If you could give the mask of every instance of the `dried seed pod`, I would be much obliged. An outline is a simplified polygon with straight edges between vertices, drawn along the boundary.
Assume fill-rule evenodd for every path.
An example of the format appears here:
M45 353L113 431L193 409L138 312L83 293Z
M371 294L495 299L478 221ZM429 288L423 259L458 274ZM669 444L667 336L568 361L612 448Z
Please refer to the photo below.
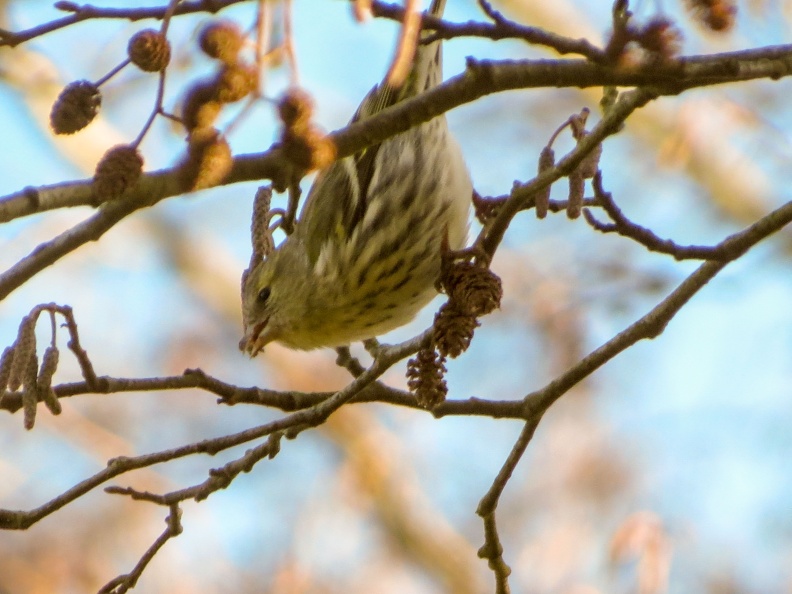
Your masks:
M240 63L225 65L219 73L215 81L216 95L216 99L222 103L232 103L240 100L252 93L256 90L258 83L258 71L255 67Z
M59 350L54 346L48 346L42 357L42 362L38 374L37 381L37 385L41 387L47 387L51 386L53 376L57 368L59 360Z
M300 169L306 171L324 168L334 161L338 150L332 139L314 126L309 126L298 134L285 133L282 138L282 148L286 157Z
M27 369L31 356L35 356L36 350L36 339L35 332L36 318L31 316L25 316L21 321L16 342L14 346L14 356L12 361L8 383L8 387L12 391L18 390L25 380Z
M189 132L197 128L212 127L220 113L222 105L217 99L217 92L215 81L202 81L191 86L184 97L182 105L182 121Z
M37 386L38 358L34 350L29 358L25 366L24 389L22 393L23 415L23 424L26 430L31 430L34 426L39 396Z
M39 397L44 403L48 410L54 415L58 415L62 413L62 406L56 394L51 386L50 387L44 388L39 387Z
M500 278L489 269L469 262L457 262L446 268L443 275L443 285L455 307L475 317L486 315L499 307L503 292Z
M51 386L53 377L58 365L59 357L59 350L54 346L48 346L42 357L41 366L38 373L37 381L38 399L42 400L53 415L57 415L62 412L62 408L58 398Z
M107 199L114 199L120 197L124 192L135 184L142 174L143 159L136 147L129 145L117 145L106 152L97 165L94 176L92 188L95 197Z
M637 42L647 51L663 60L667 60L676 56L681 52L682 36L680 31L671 20L666 17L659 16L652 19L641 29L637 38Z
M337 148L334 142L316 126L311 121L314 111L314 103L312 97L305 91L295 87L286 92L278 103L278 113L284 125L281 141L284 152L287 158L303 171L325 168L336 159Z
M127 50L130 61L140 69L146 72L158 72L164 70L167 66L170 60L171 52L170 44L165 36L161 33L153 29L144 29L135 34L129 41Z
M286 92L278 102L278 110L279 116L287 131L298 134L298 131L307 129L313 116L315 108L313 99L309 93L297 87L293 87Z
M569 190L567 208L567 215L569 219L575 219L580 216L585 192L585 183L584 178L580 170L576 169L568 176L569 184Z
M712 31L719 32L723 32L731 30L735 23L737 11L736 3L732 0L687 0L685 3L688 10L699 23Z
M435 316L434 327L434 339L437 350L441 356L454 358L458 356L468 348L474 334L475 328L479 326L475 316L455 306L452 300L443 305Z
M535 198L535 207L537 219L543 219L547 216L549 205L551 191L551 187L549 184L546 188L538 193ZM553 149L546 145L541 151L538 164L538 173L540 174L555 166L555 155Z
M188 153L187 157L180 167L180 173L185 187L192 191L204 189L215 186L222 182L230 172L233 165L233 159L230 147L224 137L215 128L199 128L191 132L188 142Z
M446 400L447 386L444 377L446 370L444 363L444 357L436 353L434 349L421 349L416 356L408 361L407 372L408 386L411 392L415 394L419 405L430 410Z
M602 153L602 145L598 144L581 162L577 168L581 175L585 179L590 179L594 177L599 169L599 164Z
M0 356L0 399L8 386L14 355L14 347L10 346L5 348Z
M244 38L241 30L237 24L232 21L224 20L220 20L209 24L203 28L199 35L199 45L202 51L211 58L217 59L229 65L236 63L238 55L244 44Z
M484 198L474 191L472 199L475 215L478 221L483 225L487 224L498 215L501 207L505 203L506 199L502 198Z
M64 88L54 103L50 118L51 127L56 134L72 134L86 127L97 115L101 102L101 95L97 86L86 80L82 80L71 83Z

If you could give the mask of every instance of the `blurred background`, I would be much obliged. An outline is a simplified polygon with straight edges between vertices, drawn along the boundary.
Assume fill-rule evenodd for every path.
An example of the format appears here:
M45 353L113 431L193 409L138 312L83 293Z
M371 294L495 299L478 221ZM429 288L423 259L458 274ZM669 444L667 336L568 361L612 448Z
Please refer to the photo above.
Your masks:
M788 228L732 264L684 308L658 339L632 347L561 399L546 415L502 498L498 519L514 592L562 594L698 592L792 594L792 277L789 273L792 236ZM205 501L184 504L184 533L159 552L137 587L140 592L422 593L493 591L492 575L476 554L484 529L474 510L512 447L521 424L480 418L443 418L387 405L346 406L321 427L284 443L281 453ZM192 366L236 385L312 391L344 386L349 379L330 350L298 354L275 346L253 361L240 354L239 278L249 259L248 230L255 185L251 182L170 199L127 219L94 244L87 245L37 276L0 303L0 348L13 343L20 319L36 304L52 301L73 306L84 346L101 376L144 377L177 374ZM449 398L523 398L648 311L695 268L556 214L540 222L528 211L517 218L493 264L506 289L502 310L484 319L469 352L448 364ZM601 163L606 187L631 219L681 243L714 244L789 199L792 118L788 79L709 88L659 100L632 116L622 133L606 142ZM102 112L92 126L70 138L54 138L48 130L49 109L63 85L77 79L97 80L124 58L129 36L156 23L107 20L82 23L0 52L0 196L33 186L87 178L106 148L135 138L153 103L157 77L128 68L103 87ZM211 394L188 391L81 396L63 400L64 413L55 418L42 410L34 431L23 430L21 415L0 414L0 508L30 510L100 469L113 456L143 454L233 432L280 417L280 413L252 406L219 407ZM132 567L164 527L165 509L102 493L100 488L23 532L0 532L0 592L12 594L90 592ZM496 94L448 113L450 124L463 148L478 192L496 196L534 175L539 151L559 124L585 106L597 117L598 91L544 89ZM327 131L342 127L391 59L399 27L388 20L356 24L346 1L300 0L293 7L299 83L317 99L317 120ZM681 28L683 54L711 53L789 42L792 4L785 0L742 0L734 29L720 35L704 30L674 1L632 3L639 22L664 11ZM494 6L516 21L600 44L608 35L611 4L605 0L500 1ZM0 226L0 266L5 270L39 244L90 216L87 207L36 215ZM188 82L212 73L213 63L196 50L197 33L210 15L174 18L169 35L174 49L164 103L174 110ZM244 447L214 457L196 457L126 475L111 483L162 492L202 482L208 470L243 454ZM445 76L463 71L465 57L517 58L554 56L518 42L457 39L445 45ZM265 150L279 135L272 104L264 101L228 137L235 154ZM183 152L183 133L160 118L142 145L147 171L173 166ZM44 0L0 1L0 27L17 31L63 16ZM484 20L474 0L450 0L445 16L451 21ZM290 82L286 65L267 70L266 96L276 98ZM385 337L386 342L407 339L430 325L436 303L410 326ZM61 334L62 360L55 382L76 381L80 375ZM254 22L254 1L221 11L246 29ZM403 362L384 377L391 385L405 387ZM102 6L160 5L106 0ZM552 195L563 200L567 185L560 183Z

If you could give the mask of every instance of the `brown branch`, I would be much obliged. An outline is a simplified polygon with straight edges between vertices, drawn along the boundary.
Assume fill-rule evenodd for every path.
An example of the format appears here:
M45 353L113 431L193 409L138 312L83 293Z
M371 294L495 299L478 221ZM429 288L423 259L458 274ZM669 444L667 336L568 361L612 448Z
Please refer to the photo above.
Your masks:
M686 89L713 84L765 78L777 79L788 75L792 69L792 45L786 45L712 55L681 58L666 65L627 70L594 65L582 60L469 61L467 70L426 93L398 104L370 118L358 122L329 134L337 147L337 158L343 158L462 105L490 94L509 90L546 87L649 86L656 95L675 94ZM0 198L0 223L42 211L70 206L95 205L88 180L25 189L17 193ZM225 184L270 178L277 180L283 190L290 181L288 164L279 150L274 148L265 152L238 156ZM128 200L149 205L182 192L177 185L166 180L176 174L172 169L145 174L136 187L129 190Z
M501 495L532 438L541 418L541 414L526 422L514 446L488 491L480 501L476 513L483 519L485 528L485 542L478 552L478 556L488 560L488 565L495 575L496 581L496 593L501 594L508 594L510 590L508 580L511 570L502 557L503 549L498 534L495 519L495 513Z
M485 543L478 551L478 557L487 559L489 568L492 570L495 577L495 590L496 594L510 594L511 590L509 585L508 578L511 573L511 569L505 562L502 555L503 549L497 528L495 514L491 513L483 518L484 525Z
M284 432L288 438L308 427L320 425L336 410L351 400L397 362L414 353L427 344L431 338L431 332L427 331L417 337L399 344L382 347L372 365L345 387L328 398L307 409L301 410L274 421L236 433L141 456L115 458L109 461L106 468L72 487L46 503L29 511L0 509L0 529L25 529L111 479L132 470L151 466L199 453L213 455L221 451L279 432Z
M652 231L629 220L617 206L610 193L606 192L602 186L602 176L599 171L592 180L595 193L595 205L602 207L614 223L605 223L598 220L588 208L584 210L584 218L594 229L603 233L615 233L634 240L644 246L650 251L672 255L678 261L689 259L714 260L732 260L740 255L739 247L735 248L732 244L724 243L715 246L681 245L669 239L662 239ZM737 248L736 254L731 252Z
M510 569L502 557L502 549L495 522L495 512L502 493L533 435L545 411L559 398L575 385L587 377L597 369L640 340L658 337L685 303L731 261L739 257L756 244L792 221L792 202L789 202L742 231L729 237L712 249L725 259L708 261L686 279L667 297L647 314L582 360L544 388L528 395L524 399L526 424L506 461L488 491L479 503L477 514L483 518L485 526L485 543L479 551L479 556L487 559L496 577L496 591L505 594L509 592L508 579Z
M146 551L130 573L118 576L103 586L98 592L98 594L122 594L133 588L134 588L146 567L167 541L181 534L183 529L181 523L181 508L175 504L170 506L170 512L166 519L167 527L163 532Z
M341 367L345 368L354 377L358 377L365 369L356 357L352 356L349 347L345 346L335 348L337 355L336 364Z
M679 59L670 66L662 66L627 72L578 60L564 61L476 62L470 59L466 72L415 98L398 104L374 116L330 134L339 158L345 157L459 106L491 93L513 89L557 86L650 85L650 90L634 90L602 122L621 123L625 116L618 113L619 108L631 111L658 94L673 94L696 86L761 78L779 78L792 72L792 45L769 48L714 56ZM183 192L176 170L165 170L143 176L125 198L104 204L98 213L48 242L42 244L0 276L0 300L45 268L89 241L96 240L121 220L138 209ZM572 171L595 144L614 131L603 128L601 123L573 152L568 159L542 174L524 188L523 198L501 211L495 230L484 246L490 251L499 242L508 220L529 200L531 195ZM237 157L225 184L271 178L277 188L286 188L291 167L279 148L275 148L263 153ZM0 222L34 212L30 207L42 203L29 188L24 194L0 200ZM92 204L89 181L73 185L73 204Z
M249 473L257 463L265 458L272 459L279 453L283 432L272 432L265 442L247 451L243 456L220 467L209 471L209 478L202 483L164 494L158 494L140 491L129 487L125 488L112 486L105 488L105 492L112 494L128 495L134 500L143 500L166 506L172 506L188 499L199 501L205 500L214 492L227 488L241 472ZM290 438L295 438L300 429L290 434Z
M466 23L454 23L424 13L421 28L435 31L422 42L428 43L438 40L446 40L462 37L478 37L492 40L515 39L524 41L529 44L544 46L554 50L560 55L573 54L581 55L594 62L603 62L606 58L605 52L585 39L572 39L555 34L536 27L525 26L506 19L486 2L481 0L480 4L488 16L493 19L493 23L470 21ZM373 16L402 22L404 13L403 6L378 1L374 1L371 7Z
M191 389L201 389L220 397L219 403L228 405L249 404L270 407L286 412L304 410L328 400L335 392L276 391L255 387L238 387L209 376L199 369L188 369L180 376L141 378L118 378L106 376L99 377L93 382L76 382L62 384L52 387L58 399L89 394L116 394L134 392ZM472 397L467 399L447 400L431 411L434 417L457 416L484 416L501 419L510 418L523 419L523 403L518 400L491 400ZM349 403L380 403L400 406L426 412L409 392L390 387L378 382L373 382L351 399ZM22 392L6 392L0 400L0 409L14 414L22 408ZM358 376L366 370L361 367Z
M277 431L282 431L302 424L297 415L306 416L305 410L301 412L261 426L251 428L241 432L136 457L119 457L109 460L105 469L80 482L44 504L29 511L0 509L0 529L24 530L116 476L138 469L148 467L195 454L206 454L213 455L219 452L268 435Z
M64 256L90 241L95 241L121 220L133 212L152 203L142 200L137 191L131 196L104 204L97 213L54 238L37 246L31 253L0 275L0 300L38 273L59 260ZM178 183L174 175L164 176L155 174L143 178L137 187L151 186L160 181L169 182L172 188L168 193L174 196L177 192ZM83 188L86 193L91 193L90 182L86 182Z
M540 417L552 404L572 387L623 351L642 339L653 339L660 335L670 321L683 306L730 262L739 257L756 244L792 222L792 202L788 202L745 229L728 237L713 249L730 256L727 260L708 260L689 276L659 304L644 316L590 354L542 389L527 395L523 400L525 407L525 419Z
M98 19L119 19L133 21L152 19L162 20L166 15L170 6L139 8L110 8L96 7L88 4L82 5L71 2L60 2L55 6L66 12L71 12L72 14L28 29L16 32L0 30L0 47L5 46L14 47L35 38L67 27L83 21ZM247 0L194 0L180 2L174 11L175 15L189 14L202 12L215 13L229 6L242 2Z
M553 167L542 172L537 177L525 184L516 184L508 200L499 206L494 220L482 230L475 244L492 258L513 218L518 212L533 204L535 196L554 182L574 171L582 161L598 147L605 138L619 131L623 122L633 112L655 97L652 93L643 89L634 90L624 93L603 119L583 138L577 143L576 147Z
M542 389L526 396L519 404L522 410L522 418L530 419L489 492L482 500L480 511L484 514L487 540L482 554L494 565L500 591L507 593L506 566L502 559L493 516L488 517L487 512L494 509L502 491L541 417L550 405L573 386L631 345L644 338L653 338L660 334L670 320L689 299L728 263L711 261L704 264L652 311L585 358L577 365ZM374 364L343 390L312 407L271 423L226 436L134 458L117 458L110 461L107 468L73 487L47 503L30 511L0 510L0 528L24 529L110 479L126 472L198 453L214 454L225 449L278 432L300 432L305 428L319 424L344 403L349 402L395 362L415 352L429 340L431 334L427 332L412 340L392 347L380 347ZM735 258L763 239L792 221L792 203L788 203L741 232L733 235L720 244L732 249ZM484 402L471 399L459 403L460 408L466 405L474 409ZM453 408L453 400L440 406ZM203 492L194 488L193 494Z
M86 385L95 389L99 382L91 362L86 351L82 347L80 343L78 328L74 317L72 308L69 306L58 306L54 304L50 304L46 309L50 311L56 311L65 317L69 337L69 341L66 346L74 353L80 367Z

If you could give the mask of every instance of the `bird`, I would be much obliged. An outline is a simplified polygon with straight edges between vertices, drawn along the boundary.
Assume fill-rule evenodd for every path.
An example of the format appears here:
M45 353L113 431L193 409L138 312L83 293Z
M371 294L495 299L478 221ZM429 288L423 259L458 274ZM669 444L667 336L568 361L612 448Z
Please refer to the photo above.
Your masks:
M444 252L465 247L473 186L459 145L450 134L444 114L333 163L318 173L292 232L274 251L250 268L243 283L242 300L244 335L239 347L253 357L272 341L299 351L341 346L378 336L408 323L435 297ZM367 94L350 121L361 121L440 84L442 77L442 49L440 40L421 43L429 35L422 30L409 73L400 86L389 83L387 77ZM446 0L433 0L429 10L430 15L442 16Z

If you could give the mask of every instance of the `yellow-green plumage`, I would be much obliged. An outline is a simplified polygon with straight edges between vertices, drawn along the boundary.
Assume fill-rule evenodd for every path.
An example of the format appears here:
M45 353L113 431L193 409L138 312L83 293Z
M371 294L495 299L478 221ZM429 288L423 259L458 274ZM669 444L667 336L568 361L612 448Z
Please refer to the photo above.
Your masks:
M305 349L342 345L383 334L410 321L436 294L435 283L439 275L442 250L464 247L472 188L462 155L447 129L445 117L439 117L351 157L340 159L318 175L293 232L267 259L252 268L243 291L243 311L246 333L243 346L252 356L273 340L292 348ZM383 83L369 93L352 119L362 119L438 84L441 76L440 41L418 47L410 75L401 88L393 89ZM446 0L434 0L431 13L440 15Z

